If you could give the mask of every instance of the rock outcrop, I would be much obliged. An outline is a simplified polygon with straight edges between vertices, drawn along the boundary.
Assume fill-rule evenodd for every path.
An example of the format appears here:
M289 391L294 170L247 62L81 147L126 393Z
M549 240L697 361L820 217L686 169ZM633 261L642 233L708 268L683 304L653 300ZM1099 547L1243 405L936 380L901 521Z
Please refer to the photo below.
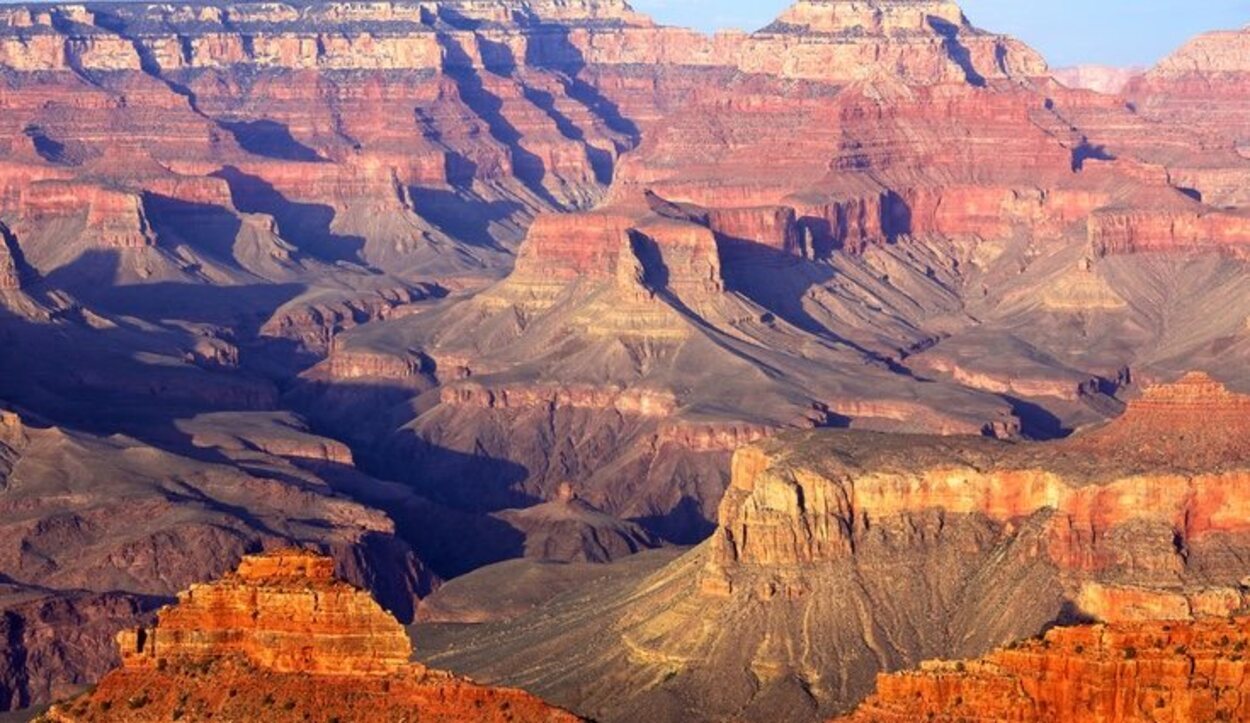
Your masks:
M950 722L962 720L1104 722L1226 720L1243 720L1250 716L1250 702L1244 694L1248 671L1244 651L1250 643L1250 618L1210 619L1190 623L1162 622L1059 628L1039 639L1026 641L992 653L983 658L964 662L927 661L919 671L879 676L876 693L852 714L835 720L844 723L900 723L919 720Z
M220 718L229 719L305 720L309 715L347 720L382 715L437 721L469 720L553 722L580 720L519 690L489 688L409 662L411 644L405 629L366 592L334 578L334 560L308 551L289 550L244 558L237 571L216 582L198 585L179 595L178 603L161 610L153 627L125 630L117 636L123 663L87 695L56 705L45 717L51 721L110 720L116 714L137 721Z
M528 680L538 694L609 721L633 716L773 719L782 708L792 720L815 720L851 708L872 691L877 672L911 669L927 659L973 657L1062 624L1094 618L1126 625L1155 620L1186 621L1233 614L1247 605L1241 556L1250 548L1246 461L1231 442L1245 439L1237 425L1226 431L1208 420L1237 420L1247 399L1200 375L1190 375L1176 384L1150 386L1116 421L1057 442L1038 443L825 431L785 434L743 449L734 455L732 482L719 509L719 525L710 540L662 570L596 593L594 597L508 623L527 632L514 644L501 641L493 625L462 635L430 660L492 681ZM590 643L589 608L609 617L612 640ZM575 661L538 671L524 656L561 660L578 650ZM602 681L654 680L646 686L605 686ZM1188 450L1172 444L1184 437Z

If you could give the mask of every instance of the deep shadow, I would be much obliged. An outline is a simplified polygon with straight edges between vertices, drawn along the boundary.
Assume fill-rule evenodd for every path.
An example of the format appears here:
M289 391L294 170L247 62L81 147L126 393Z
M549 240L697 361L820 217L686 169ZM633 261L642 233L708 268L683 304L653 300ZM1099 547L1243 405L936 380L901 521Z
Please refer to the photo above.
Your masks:
M307 287L302 284L259 283L248 285L223 286L196 283L160 282L119 286L111 284L119 262L117 250L96 250L86 251L74 261L51 272L46 278L49 285L70 291L81 300L105 312L136 317L155 322L166 319L225 325L231 328L237 339L246 340L279 307L305 291Z
M952 61L956 63L962 70L968 83L976 87L987 87L987 81L976 69L973 63L970 51L960 40L960 28L946 19L930 15L927 19L931 28L943 38L943 48Z
M92 9L94 20L97 25L129 40L140 61L140 68L144 73L161 82L173 93L184 98L192 111L207 118L199 108L197 99L193 91L188 87L164 76L159 63L149 44L130 33L125 20L101 7ZM189 63L191 55L188 38L180 36L179 40L181 53L185 62Z
M274 218L281 237L309 256L328 263L344 262L363 263L361 256L365 243L364 237L335 234L331 229L336 212L328 205L295 202L288 199L262 178L247 174L232 166L227 166L209 175L225 180L229 187L233 203L238 210L248 213L268 214Z
M25 644L25 622L22 617L11 611L0 612L0 652L6 663L6 670L26 672L28 653ZM0 711L10 711L28 707L31 703L28 687L30 682L26 676L22 675L9 680L7 676L0 680Z
M563 137L581 143L585 151L597 182L603 185L610 185L614 176L614 161L611 154L604 150L595 147L586 142L585 133L556 107L554 96L548 92L525 86L523 86L523 96L531 103L545 112L554 123Z
M1044 635L1054 628L1090 625L1098 622L1095 618L1083 612L1073 600L1065 600L1054 620L1045 625L1038 635Z
M196 250L239 268L233 253L235 241L242 224L239 218L228 209L217 205L191 202L147 192L142 196L144 212L156 236L158 245L169 246L171 242L183 241Z
M403 482L428 499L462 510L474 512L492 512L508 509L530 507L543 501L539 498L521 491L521 486L529 477L529 470L521 464L505 459L448 449L423 438L410 429L404 429L393 435L372 454L366 453L362 460L366 470L378 476Z
M816 216L804 216L797 219L797 223L801 236L804 253L809 258L822 261L830 259L835 252L843 248L845 240L849 234L850 220L847 210L838 207L837 229L829 219Z
M912 230L912 211L910 206L900 194L893 190L888 190L881 196L880 205L880 225L888 243L896 243L901 237L909 235Z
M570 28L560 25L545 25L529 35L529 42L526 47L526 65L562 72L566 94L583 105L602 121L610 129L628 139L626 147L617 149L621 152L635 148L640 141L640 132L636 124L622 114L619 107L600 92L598 88L579 77L587 66L584 56L570 38Z
M1200 203L1204 202L1203 194L1198 189L1185 187L1176 186L1176 190L1194 200Z
M635 518L631 520L658 537L677 545L695 545L707 539L716 530L716 523L705 516L697 500L691 497L683 497L680 502L664 515Z
M42 158L50 163L61 165L80 165L66 156L66 145L47 135L39 125L31 124L24 128L23 133L30 139L37 154Z
M1083 171L1086 161L1112 161L1117 158L1108 151L1104 145L1093 145L1084 137L1080 143L1073 148L1071 154L1071 168L1073 172Z
M314 150L296 140L287 126L272 120L265 119L249 121L220 121L218 125L231 133L242 148L252 154L273 159L306 162L321 162L326 160Z
M36 282L39 278L38 272L27 262L17 237L6 224L0 221L0 239L3 243L12 261L20 283L24 285Z
M1021 430L1024 436L1032 440L1041 441L1061 439L1071 435L1073 430L1064 427L1062 421L1055 415L1040 405L1015 397L1003 394L1003 399L1011 405L1013 414L1021 421Z
M508 201L487 201L477 197L468 190L455 191L414 186L409 188L409 198L416 213L452 238L474 246L502 251L508 251L492 235L490 227L493 222L502 222L513 218L524 209L519 203Z
M669 271L663 260L662 253L657 243L651 238L636 230L630 230L629 237L632 249L635 255L643 267L643 283L648 287L657 291L667 289L669 281Z

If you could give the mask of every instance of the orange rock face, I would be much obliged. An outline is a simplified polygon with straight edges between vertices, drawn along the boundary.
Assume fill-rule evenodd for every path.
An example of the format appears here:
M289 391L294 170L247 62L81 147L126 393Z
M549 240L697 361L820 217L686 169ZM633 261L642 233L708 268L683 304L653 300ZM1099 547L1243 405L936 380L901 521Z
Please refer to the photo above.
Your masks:
M1175 531L1177 545L1198 544L1225 534L1247 535L1250 497L1246 490L1250 435L1246 427L1250 397L1232 393L1205 374L1194 373L1175 383L1150 387L1114 422L1065 440L1032 448L972 444L986 453L985 462L968 465L942 454L947 445L937 443L910 461L877 463L890 457L851 452L852 463L839 473L849 475L854 484L830 485L830 477L809 471L780 476L769 471L774 461L760 446L741 449L734 457L733 482L721 506L711 574L739 565L788 565L817 563L854 555L856 538L877 520L888 520L938 508L946 514L982 516L1001 524L1012 524L1050 508L1056 513L1047 524L1046 553L1061 569L1091 573L1114 569L1128 562L1127 552L1106 541L1114 530L1147 520ZM1180 564L1174 549L1160 549L1131 563L1162 571ZM1188 612L1196 606L1174 595L1173 608ZM1091 604L1098 611L1116 610L1116 604Z
M1246 694L1250 671L1245 652L1250 643L1250 619L1240 618L1181 623L1153 622L1054 629L1039 640L1031 640L968 662L926 662L919 671L878 676L877 693L850 715L834 720L846 723L901 723L915 721L1064 721L1097 723L1235 721L1250 719L1250 698Z
M55 706L47 716L50 721L106 721L123 714L127 720L152 721L172 718L295 721L315 715L320 719L360 720L375 715L436 721L526 721L554 723L579 719L520 691L490 688L410 663L411 644L404 628L366 593L334 578L334 560L306 551L284 551L244 558L237 571L214 583L194 586L179 596L178 604L162 609L153 628L123 631L118 637L123 666L107 675L90 695Z

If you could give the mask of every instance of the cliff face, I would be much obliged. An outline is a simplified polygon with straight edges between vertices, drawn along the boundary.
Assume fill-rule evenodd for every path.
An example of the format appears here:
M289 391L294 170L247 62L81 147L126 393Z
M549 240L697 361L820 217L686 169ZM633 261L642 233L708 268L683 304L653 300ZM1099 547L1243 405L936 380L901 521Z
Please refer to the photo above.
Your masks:
M1155 620L1192 621L1233 614L1248 604L1239 557L1250 545L1241 432L1205 420L1236 420L1247 400L1202 375L1190 375L1176 384L1151 386L1116 421L1057 442L1037 444L831 431L784 435L740 450L734 456L732 481L719 509L719 526L709 541L659 572L605 591L592 600L546 612L547 622L512 621L528 632L514 644L500 642L495 632L467 633L431 660L495 680L530 680L539 694L609 720L626 720L632 714L773 720L779 709L795 720L817 719L851 708L873 690L875 672L911 669L926 659L972 657L1054 627L1091 618L1127 626ZM1136 695L1098 684L1112 672L1097 653L1088 680L1076 673L1071 697L1055 705L1110 705ZM540 652L550 661L586 644L591 626L580 617L590 607L608 616L615 639L591 646L577 664L540 672L523 657ZM1175 677L1142 656L1140 688L1155 674L1176 684L1165 698L1187 712L1191 670L1178 658ZM997 699L970 684L920 710L954 714L947 706L961 693L966 701ZM624 690L582 687L589 681L656 680L655 688ZM923 675L897 682L901 705L928 680ZM1058 677L1067 664L1046 659L1035 668ZM1216 700L1193 678L1193 705ZM1107 632L1107 649L1134 644ZM1179 625L1177 643L1151 647L1169 655L1185 634Z
M569 558L610 558L655 540L695 544L722 526L695 561L655 589L679 602L671 615L630 614L623 644L656 684L639 699L665 709L666 686L689 686L725 715L765 716L773 694L822 716L872 685L868 673L955 650L972 655L1053 622L1067 601L1098 614L1214 610L1237 602L1220 539L1239 550L1245 513L1238 441L1189 445L1188 407L1140 407L1122 426L1028 457L993 442L925 440L901 451L863 432L1053 439L1114 416L1139 383L1196 368L1220 371L1235 389L1250 383L1250 285L1241 109L1237 88L1238 33L1204 40L1155 72L1159 90L1124 99L1057 85L1033 50L970 24L956 5L938 0L802 0L761 32L703 35L658 25L612 0L11 5L0 9L0 229L0 397L40 419L0 448L0 570L28 594L36 584L159 597L221 573L247 551L299 543L331 551L341 571L402 615L436 582L409 542L456 574L484 561L466 547ZM827 427L852 427L844 466L814 464L766 440ZM85 644L75 661L36 652L32 701L56 685L88 680L105 656ZM837 621L806 649L794 631L805 618ZM602 713L641 687L630 678L591 703ZM758 443L762 461L747 453L723 507L734 449ZM687 661L711 661L693 678L664 682ZM901 470L862 451L879 446L914 466ZM608 677L623 655L590 646ZM879 608L891 621L867 635L864 611ZM697 621L702 605L726 622L724 635ZM993 598L1016 589L1046 591L1041 600ZM588 508L557 504L566 482ZM985 621L987 596L1013 615ZM301 410L326 440L280 411ZM758 617L759 601L786 608L768 621ZM1240 431L1241 406L1215 416ZM942 630L908 621L951 618Z
M1043 721L1048 720L1126 722L1149 721L1241 720L1250 715L1250 704L1243 694L1247 672L1242 653L1249 643L1250 620L1239 618L1182 623L1159 622L1066 628L1050 631L1042 639L1023 642L973 661L925 663L919 671L879 676L876 693L850 716L834 719L848 723L929 720Z
M120 713L135 721L167 720L171 717L288 720L303 720L310 714L346 719L362 717L384 697L384 714L438 721L475 720L574 721L579 719L520 691L485 687L408 662L412 647L405 629L366 593L334 578L332 559L304 551L283 551L245 558L237 571L216 582L196 586L181 594L176 605L162 609L153 627L122 631L117 640L122 653L122 666L105 676L91 694L57 705L45 716L52 721L109 720Z

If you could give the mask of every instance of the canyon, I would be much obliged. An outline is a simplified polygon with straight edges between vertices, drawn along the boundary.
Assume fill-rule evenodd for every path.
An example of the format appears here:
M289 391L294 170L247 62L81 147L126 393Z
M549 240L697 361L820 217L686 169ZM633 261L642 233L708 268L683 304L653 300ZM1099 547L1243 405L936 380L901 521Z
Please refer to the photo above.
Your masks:
M1192 374L1175 384L1150 386L1117 420L1047 444L831 430L783 434L735 452L731 485L720 505L718 527L709 540L671 562L659 558L578 593L555 597L541 608L473 626L419 625L418 634L431 640L421 658L487 682L524 686L548 699L602 720L771 720L782 710L787 720L821 720L850 710L874 690L887 701L855 720L913 720L930 710L952 715L959 684L933 683L945 692L913 709L910 690L924 691L927 672L876 676L920 667L924 660L974 658L1062 626L1095 621L1132 630L1167 624L1208 625L1202 621L1233 616L1247 608L1244 559L1250 540L1245 511L1246 435L1218 419L1240 419L1250 396L1233 394L1203 374ZM1197 707L1216 700L1198 681L1172 680L1177 697L1193 688ZM1005 706L984 711L989 720L1032 705L983 693ZM1114 696L1089 679L1089 692L1074 691L1065 704ZM978 700L978 679L969 681L965 701ZM1011 672L986 685L1014 686ZM1052 669L1043 660L1019 671ZM873 718L894 705L897 717ZM1237 674L1220 684L1238 688ZM463 594L457 606L473 610Z
M914 667L927 658L975 657L1084 615L1113 624L1230 613L1239 605L1245 393L1250 391L1250 167L1247 29L1209 32L1140 73L1056 72L1024 42L977 27L953 0L798 0L763 29L708 35L658 24L621 0L317 0L313 2L10 4L0 10L0 526L0 711L50 702L100 678L120 659L110 639L193 585L223 576L246 555L297 546L329 554L336 572L400 620L437 628L417 653L483 679L521 686L595 720L765 718L780 705L812 720L848 711L873 689L877 673ZM493 600L514 576L530 588ZM557 661L542 672L518 650Z

